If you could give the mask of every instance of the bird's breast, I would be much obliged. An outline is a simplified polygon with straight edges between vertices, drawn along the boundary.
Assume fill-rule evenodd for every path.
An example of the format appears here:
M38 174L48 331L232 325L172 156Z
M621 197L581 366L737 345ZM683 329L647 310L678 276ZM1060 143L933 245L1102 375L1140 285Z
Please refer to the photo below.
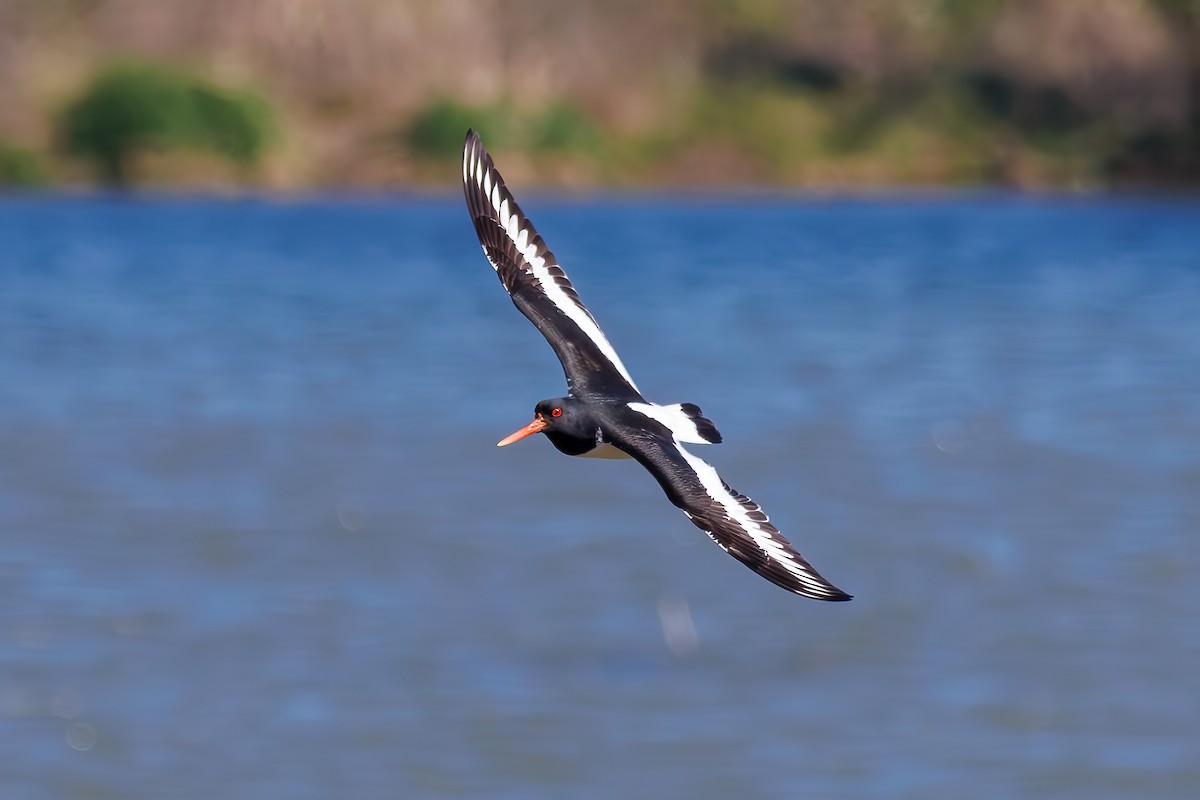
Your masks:
M604 442L588 451L580 454L580 457L607 459L629 459L631 456L610 443Z
M547 431L546 435L557 449L564 454L581 457L611 459L623 459L631 457L606 440L601 429L597 427L593 436L569 434L558 431Z

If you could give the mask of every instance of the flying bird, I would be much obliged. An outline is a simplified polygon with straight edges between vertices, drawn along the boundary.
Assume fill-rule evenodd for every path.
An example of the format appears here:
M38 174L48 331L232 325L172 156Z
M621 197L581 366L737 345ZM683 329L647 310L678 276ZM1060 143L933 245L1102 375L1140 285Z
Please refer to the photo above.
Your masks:
M822 577L772 524L756 502L727 485L713 467L684 448L684 444L714 444L723 441L716 427L695 404L658 405L647 401L531 221L521 211L478 136L469 129L464 146L463 181L466 204L484 253L516 306L544 335L562 363L568 389L567 396L537 402L534 421L497 443L502 447L536 433L544 434L560 452L574 456L635 459L655 477L670 501L729 554L774 584L808 598L842 602L852 597Z

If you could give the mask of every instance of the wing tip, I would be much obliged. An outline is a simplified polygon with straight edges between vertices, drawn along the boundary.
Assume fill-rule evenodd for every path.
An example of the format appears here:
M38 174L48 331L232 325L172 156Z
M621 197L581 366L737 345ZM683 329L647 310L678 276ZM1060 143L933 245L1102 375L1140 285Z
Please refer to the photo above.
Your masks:
M818 573L808 564L807 575L799 579L793 584L786 587L800 595L813 599L829 602L846 602L852 600L854 596L837 587Z
M489 158L480 136L474 129L469 127L466 132L463 150L463 173L464 189L482 179L482 174L490 168Z
M822 578L822 583L819 587L799 582L784 584L780 582L781 587L795 594L811 599L828 602L846 602L853 599L853 595L845 592Z

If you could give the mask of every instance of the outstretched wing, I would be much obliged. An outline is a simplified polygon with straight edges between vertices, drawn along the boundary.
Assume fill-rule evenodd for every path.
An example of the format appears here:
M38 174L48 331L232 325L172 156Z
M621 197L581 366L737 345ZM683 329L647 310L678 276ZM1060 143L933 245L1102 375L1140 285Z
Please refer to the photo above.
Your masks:
M630 431L628 436L622 436L616 446L630 454L654 475L673 504L682 509L692 522L707 533L721 548L766 579L787 590L810 598L831 601L846 601L852 597L822 577L769 521L767 516L754 501L734 490L723 481L712 466L685 450L677 441L654 433Z
M466 204L485 254L517 307L544 335L561 362L571 393L579 397L642 398L620 359L531 222L521 211L476 132L468 131L464 148L463 181Z

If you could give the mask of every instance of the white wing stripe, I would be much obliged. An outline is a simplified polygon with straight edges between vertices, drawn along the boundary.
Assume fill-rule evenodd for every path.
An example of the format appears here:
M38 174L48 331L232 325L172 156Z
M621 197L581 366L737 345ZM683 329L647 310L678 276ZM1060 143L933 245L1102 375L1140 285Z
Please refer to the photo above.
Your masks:
M790 573L819 594L828 595L829 591L826 585L812 576L806 569L795 561L791 553L770 532L763 529L758 521L750 517L748 512L730 493L714 468L706 462L691 454L676 440L675 444L679 452L696 473L707 494L725 509L727 517L738 524L767 556L784 567Z
M508 198L501 198L499 180L493 180L491 171L487 169L479 157L471 158L473 175L472 179L483 189L497 215L502 228L512 241L528 266L528 271L538 282L544 292L554 305L576 324L585 335L589 337L627 382L637 391L636 385L613 348L595 322L558 284L546 266L545 259L538 255L536 247L515 209L511 209Z
M670 430L677 443L682 442L697 444L710 444L713 443L701 436L694 421L683 412L681 404L665 406L659 404L630 402L628 407L662 424Z

